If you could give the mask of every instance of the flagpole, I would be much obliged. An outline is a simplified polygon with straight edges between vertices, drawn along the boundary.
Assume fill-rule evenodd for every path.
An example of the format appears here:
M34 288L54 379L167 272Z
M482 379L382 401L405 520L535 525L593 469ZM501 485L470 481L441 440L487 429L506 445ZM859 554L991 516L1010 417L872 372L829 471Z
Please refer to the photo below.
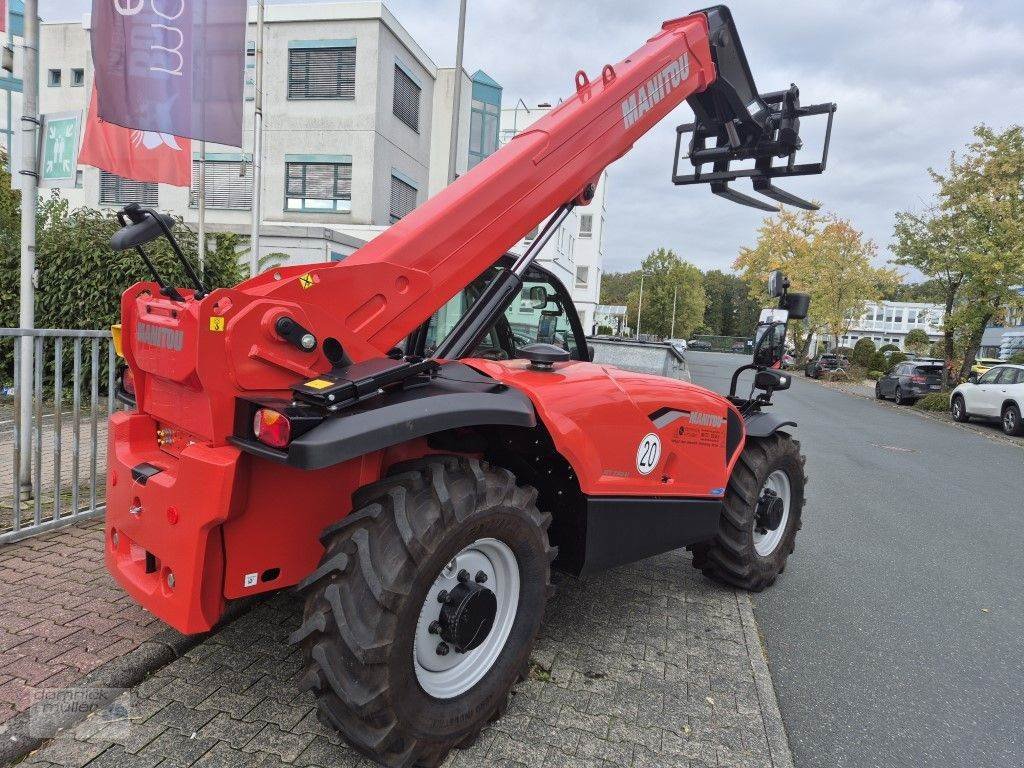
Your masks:
M204 278L204 273L206 253L206 198L205 194L206 180L206 142L201 140L200 145L199 178L198 183L198 267L200 279Z
M22 132L21 191L21 245L19 307L19 326L23 329L33 329L35 324L35 289L34 282L36 247L36 223L38 199L37 153L38 147L38 59L39 33L38 0L24 0L23 62L23 89L21 127ZM19 444L20 460L18 481L23 489L31 489L31 429L29 425L33 399L33 339L29 336L22 336L21 341L19 388Z
M461 105L461 92L463 65L465 29L466 22L467 0L460 0L460 7L454 80L453 108L450 139L448 183L452 183L456 179L457 171L458 140Z
M252 162L253 176L252 219L249 256L250 276L255 276L258 271L260 240L262 148L263 140L263 114L262 107L264 24L265 0L257 0L257 23L255 49L254 114L253 127L253 145Z

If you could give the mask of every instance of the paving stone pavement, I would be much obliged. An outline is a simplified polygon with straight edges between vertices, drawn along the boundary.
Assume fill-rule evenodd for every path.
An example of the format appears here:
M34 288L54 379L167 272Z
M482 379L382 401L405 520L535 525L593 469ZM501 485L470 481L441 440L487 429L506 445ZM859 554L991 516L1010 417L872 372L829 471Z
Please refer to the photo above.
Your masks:
M473 747L450 754L445 768L485 766L567 767L789 768L792 764L747 597L708 582L691 568L688 553L676 552L581 581L566 582L550 604L529 679L516 686L507 714L487 728ZM300 605L289 590L255 608L115 700L115 715L102 710L54 738L24 760L23 766L156 768L238 766L372 766L318 723L312 695L298 692L296 681L301 658L284 640L299 623Z
M86 524L71 526L0 547L0 725L29 707L32 690L68 688L107 662L134 649L164 629L162 624L125 594L107 573L103 560L103 523L98 520Z

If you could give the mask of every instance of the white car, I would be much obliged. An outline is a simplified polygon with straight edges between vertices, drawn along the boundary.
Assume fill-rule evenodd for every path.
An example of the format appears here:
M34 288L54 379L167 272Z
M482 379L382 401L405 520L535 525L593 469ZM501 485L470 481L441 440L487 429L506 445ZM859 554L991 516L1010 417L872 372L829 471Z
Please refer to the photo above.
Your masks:
M670 339L666 342L682 351L687 351L688 348L686 340L682 339Z
M967 422L973 417L986 420L1000 420L1005 434L1020 436L1024 435L1024 421L1021 416L1024 411L1024 365L1001 364L990 369L974 382L968 382L960 385L951 393L950 404L951 414L956 421Z

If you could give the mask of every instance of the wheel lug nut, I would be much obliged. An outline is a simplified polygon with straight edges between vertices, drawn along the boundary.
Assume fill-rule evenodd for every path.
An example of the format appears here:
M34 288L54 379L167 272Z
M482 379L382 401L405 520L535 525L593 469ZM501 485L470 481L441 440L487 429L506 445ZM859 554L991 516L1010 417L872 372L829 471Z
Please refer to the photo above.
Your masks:
M482 571L478 571L475 577L475 582L481 584L485 583L488 579L487 574Z
M465 583L470 579L470 575L468 571L463 569L458 572L457 579L460 583Z
M436 635L440 633L440 626L438 621L432 621L428 627L428 633Z
M446 603L448 596L448 590L441 590L437 596L437 601L440 603Z
M448 644L444 642L440 642L437 647L436 650L437 655L444 656L448 654L450 650Z

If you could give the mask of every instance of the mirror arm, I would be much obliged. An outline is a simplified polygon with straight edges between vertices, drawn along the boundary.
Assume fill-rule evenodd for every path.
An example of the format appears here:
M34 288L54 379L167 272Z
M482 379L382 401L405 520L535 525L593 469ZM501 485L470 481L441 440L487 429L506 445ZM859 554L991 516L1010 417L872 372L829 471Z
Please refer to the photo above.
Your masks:
M156 212L150 209L143 209L143 211L154 218L165 236L169 242L176 256L182 265L188 277L192 282L195 288L195 299L200 300L209 293L180 248L169 228L162 219Z
M746 364L736 369L733 374L730 383L729 398L735 397L739 378L742 373L748 370L762 370L764 367L756 364Z

